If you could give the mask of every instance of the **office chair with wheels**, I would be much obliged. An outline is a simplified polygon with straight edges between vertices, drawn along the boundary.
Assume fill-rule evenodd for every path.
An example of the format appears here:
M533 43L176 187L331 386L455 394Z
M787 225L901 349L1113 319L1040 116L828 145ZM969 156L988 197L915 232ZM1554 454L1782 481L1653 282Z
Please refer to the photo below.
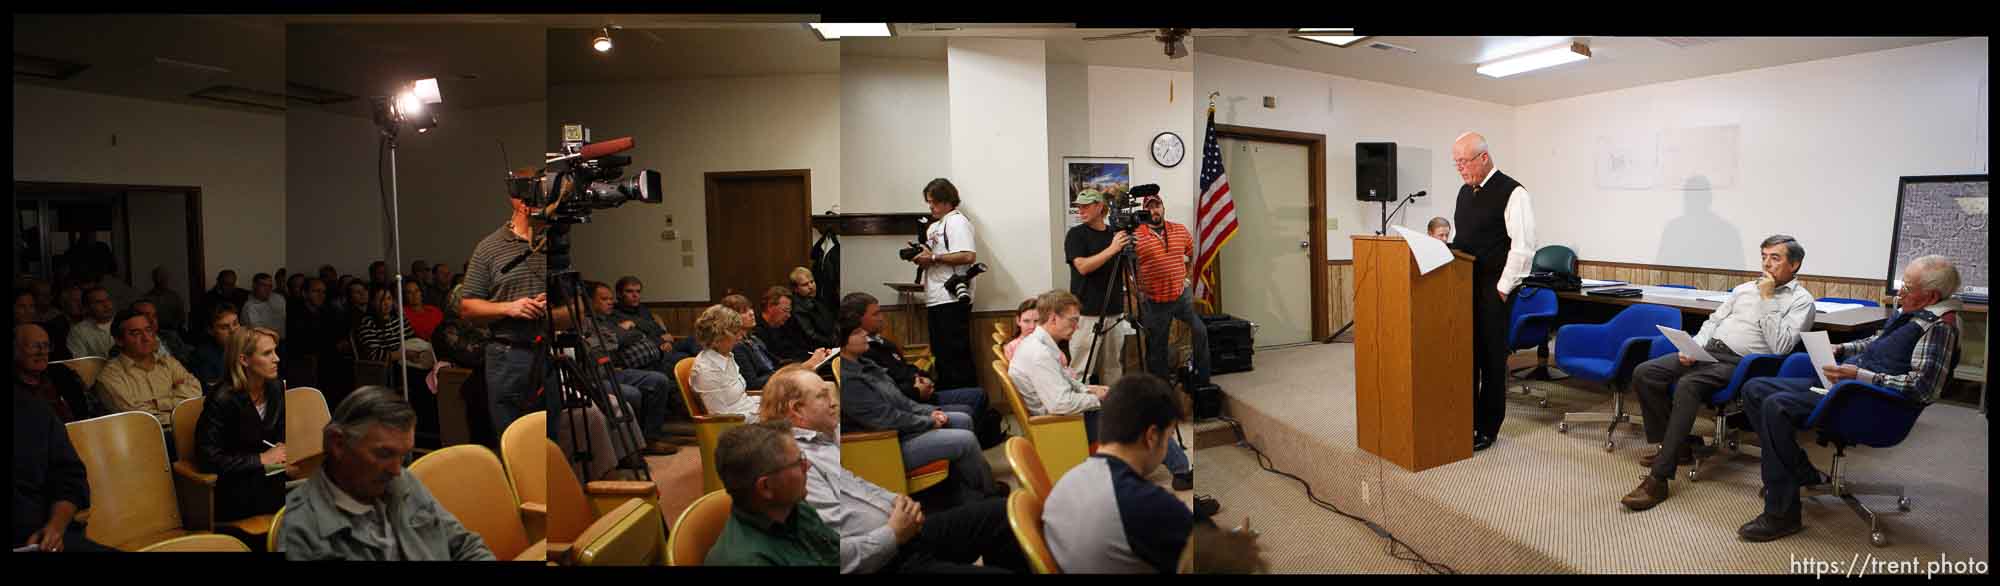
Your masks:
M1557 427L1559 433L1567 433L1572 423L1608 423L1605 450L1615 450L1615 431L1619 423L1631 423L1631 415L1625 410L1622 389L1636 365L1655 356L1650 354L1656 346L1652 338L1663 338L1655 326L1680 327L1682 315L1678 309L1656 304L1635 304L1622 311L1609 322L1602 324L1573 324L1561 327L1557 332L1554 352L1556 364L1571 375L1589 381L1604 383L1614 395L1614 410L1610 413L1580 412L1567 413Z

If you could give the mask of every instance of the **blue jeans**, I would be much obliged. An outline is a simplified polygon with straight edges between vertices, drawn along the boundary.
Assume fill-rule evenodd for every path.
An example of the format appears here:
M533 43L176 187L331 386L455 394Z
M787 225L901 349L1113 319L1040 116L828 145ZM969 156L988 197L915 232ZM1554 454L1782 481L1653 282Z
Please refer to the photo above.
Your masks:
M1147 370L1155 375L1173 381L1173 369L1179 365L1171 364L1172 350L1169 344L1172 321L1177 320L1186 323L1192 334L1192 354L1196 375L1195 384L1204 384L1208 382L1211 371L1208 339L1205 325L1193 308L1192 287L1187 287L1178 299L1164 303L1144 302L1141 322L1147 331L1145 336L1147 364Z
M1761 450L1760 461L1764 486L1766 490L1764 513L1784 518L1798 519L1800 515L1800 484L1817 484L1825 480L1811 464L1807 455L1797 442L1797 433L1823 397L1809 389L1819 384L1818 378L1756 378L1745 383L1742 390L1745 414L1756 428Z
M972 424L971 418L965 414L947 411L948 426L899 439L906 468L912 470L939 459L949 460L951 475L956 480L962 494L962 502L973 502L985 495L993 483L992 471L982 455L976 436L971 430Z
M673 387L672 379L661 373L649 370L628 368L616 372L612 379L622 387L633 389L626 396L627 404L633 406L644 438L649 440L663 438L662 427L668 415L670 397L678 391Z
M1192 472L1190 462L1176 435L1169 435L1168 453L1162 463L1171 473L1177 476ZM1100 410L1091 410L1084 413L1084 421L1086 428L1087 437L1090 441L1097 442Z
M941 410L976 415L985 411L988 399L984 389L977 387L961 388L935 391L933 397Z
M486 370L489 408L496 436L503 434L508 425L533 408L528 403L540 384L547 383L549 388L554 388L555 373L549 368L545 382L533 380L532 373L545 356L533 346L516 346L495 342L486 345ZM559 399L559 393L548 393L547 397ZM551 424L550 428L552 435L557 426Z

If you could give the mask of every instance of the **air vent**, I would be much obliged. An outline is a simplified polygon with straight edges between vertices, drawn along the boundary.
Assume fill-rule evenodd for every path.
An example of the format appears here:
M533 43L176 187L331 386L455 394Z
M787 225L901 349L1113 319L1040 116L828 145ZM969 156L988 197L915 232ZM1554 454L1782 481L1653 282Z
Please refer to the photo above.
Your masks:
M1687 48L1711 44L1732 39L1732 37L1653 37L1659 41L1680 48Z
M54 80L66 80L71 78L90 67L89 65L50 58L14 53L14 74Z
M1412 54L1418 53L1413 49L1380 41L1373 41L1365 46L1374 49L1388 51L1399 51Z
M340 103L355 100L355 96L336 91L288 81L285 88L286 98L316 105L326 105Z
M286 95L268 92L235 86L213 86L190 94L190 97L232 104L266 109L276 111L286 111Z

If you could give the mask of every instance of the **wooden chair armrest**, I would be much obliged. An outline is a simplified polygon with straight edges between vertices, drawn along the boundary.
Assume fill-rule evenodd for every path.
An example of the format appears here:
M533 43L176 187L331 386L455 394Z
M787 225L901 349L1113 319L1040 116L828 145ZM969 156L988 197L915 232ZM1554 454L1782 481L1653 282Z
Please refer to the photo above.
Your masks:
M91 509L86 508L76 512L72 518L72 523L83 524L87 524L91 513Z
M546 552L547 562L550 566L564 565L574 565L574 543L548 543Z
M1074 421L1081 422L1085 419L1083 415L1049 415L1033 416L1029 417L1029 423L1034 425L1060 423Z
M585 489L586 493L592 496L623 496L643 499L657 494L657 485L651 481L605 480L586 482Z
M543 540L547 534L548 513L546 503L524 502L518 505L527 537L532 540Z
M697 424L710 423L724 423L728 422L743 423L746 421L746 416L739 414L713 414L709 415L692 417Z
M182 460L173 463L172 469L176 476L212 489L218 481L218 474L200 472L192 461Z
M747 396L754 397L761 397L762 389L757 389L755 390L748 390L745 392Z
M843 431L841 435L841 444L871 441L877 441L885 439L893 439L899 435L896 431L883 431L861 432Z
M201 532L213 531L214 525L214 490L218 475L199 472L190 461L178 461L172 466L176 505L180 513L182 527L190 531Z
M516 556L513 561L526 561L541 562L547 559L550 545L545 539L538 539L536 542Z

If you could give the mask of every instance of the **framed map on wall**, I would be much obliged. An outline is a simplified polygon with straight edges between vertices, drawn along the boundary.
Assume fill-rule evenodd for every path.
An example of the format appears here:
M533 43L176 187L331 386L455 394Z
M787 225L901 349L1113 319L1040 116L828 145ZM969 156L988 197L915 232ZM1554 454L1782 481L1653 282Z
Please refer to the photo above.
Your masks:
M1914 258L1935 254L1950 259L1960 274L1962 288L1976 287L1983 291L1988 285L1989 216L1988 212L1989 182L1988 175L1908 176L1900 178L1887 288L1893 291L1904 267Z

